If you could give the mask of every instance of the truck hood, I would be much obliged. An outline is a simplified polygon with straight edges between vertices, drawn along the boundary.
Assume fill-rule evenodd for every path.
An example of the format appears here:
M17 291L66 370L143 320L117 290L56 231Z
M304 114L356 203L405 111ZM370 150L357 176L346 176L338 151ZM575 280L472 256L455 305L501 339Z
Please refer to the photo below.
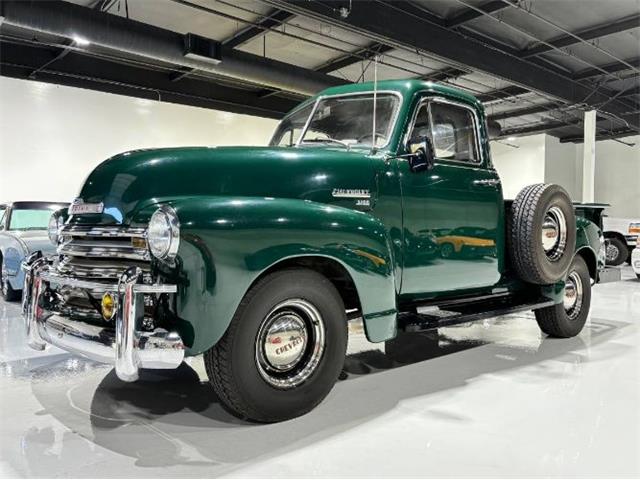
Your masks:
M331 194L336 189L369 189L373 198L375 184L373 170L367 151L335 148L231 147L190 147L131 151L117 155L100 164L89 176L81 189L80 198L86 203L104 202L103 215L90 215L74 216L74 222L92 224L128 224L146 220L135 214L148 210L149 206L179 197L210 196L296 198L326 203L341 203ZM352 200L349 204L355 207L356 202Z

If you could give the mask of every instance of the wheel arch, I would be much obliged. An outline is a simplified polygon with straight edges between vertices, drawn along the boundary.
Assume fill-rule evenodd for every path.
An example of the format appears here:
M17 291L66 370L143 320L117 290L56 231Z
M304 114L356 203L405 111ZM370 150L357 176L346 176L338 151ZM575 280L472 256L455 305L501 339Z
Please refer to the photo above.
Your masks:
M268 275L275 272L291 268L306 268L318 272L328 279L334 286L340 295L347 311L356 310L360 316L362 313L362 307L356 283L346 266L337 259L330 257L318 255L301 255L282 259L271 265L258 275L248 288L253 288L258 282Z
M605 231L604 230L603 235L606 239L612 238L616 238L622 242L626 247L627 244L627 240L625 236L619 232L617 231Z
M590 277L595 281L597 278L598 266L597 261L597 257L594 251L590 248L585 246L577 250L575 256L579 256L583 258L588 268Z

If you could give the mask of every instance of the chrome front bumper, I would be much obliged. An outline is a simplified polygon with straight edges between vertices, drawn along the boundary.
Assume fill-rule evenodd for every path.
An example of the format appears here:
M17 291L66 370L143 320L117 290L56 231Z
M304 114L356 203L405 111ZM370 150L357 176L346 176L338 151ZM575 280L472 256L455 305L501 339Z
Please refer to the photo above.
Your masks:
M96 361L115 365L116 374L121 380L131 382L138 379L140 368L165 369L177 368L183 360L185 347L178 333L159 329L150 332L138 330L144 318L144 293L175 293L178 288L174 285L152 284L141 284L142 274L139 268L131 268L124 273L116 285L64 277L50 270L50 262L37 252L28 257L22 265L25 272L22 307L29 347L42 351L48 343ZM56 311L44 309L41 298L50 285L66 286L97 291L110 291L117 295L117 312L114 319L115 329L106 328L71 319Z

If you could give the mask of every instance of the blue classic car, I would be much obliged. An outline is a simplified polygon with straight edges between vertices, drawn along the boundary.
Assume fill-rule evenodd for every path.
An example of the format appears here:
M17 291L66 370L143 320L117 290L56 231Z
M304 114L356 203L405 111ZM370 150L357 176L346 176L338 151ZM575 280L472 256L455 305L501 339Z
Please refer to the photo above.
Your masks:
M29 254L40 249L44 253L54 253L55 249L48 237L49 222L52 216L52 212L69 206L65 203L21 201L5 204L0 204L0 277L1 293L5 300L17 300L20 296L23 285L24 273L20 267L23 259Z

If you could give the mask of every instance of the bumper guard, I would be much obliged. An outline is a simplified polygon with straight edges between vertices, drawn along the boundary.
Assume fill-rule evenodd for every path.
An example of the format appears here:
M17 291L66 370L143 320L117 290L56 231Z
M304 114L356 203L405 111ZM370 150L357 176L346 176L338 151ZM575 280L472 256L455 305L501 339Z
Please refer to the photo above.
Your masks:
M50 271L50 261L39 252L35 252L24 261L22 266L25 272L22 309L29 346L37 350L43 350L47 343L99 362L114 364L117 376L124 381L131 382L138 379L140 368L165 369L177 368L183 360L185 347L179 334L158 328L151 332L137 330L144 319L144 293L176 293L176 285L156 284L142 284L142 271L136 267L132 267L122 274L117 284L108 284L65 277ZM111 291L117 295L117 312L115 318L115 330L71 319L57 312L44 309L39 301L48 284L53 284L97 291Z

